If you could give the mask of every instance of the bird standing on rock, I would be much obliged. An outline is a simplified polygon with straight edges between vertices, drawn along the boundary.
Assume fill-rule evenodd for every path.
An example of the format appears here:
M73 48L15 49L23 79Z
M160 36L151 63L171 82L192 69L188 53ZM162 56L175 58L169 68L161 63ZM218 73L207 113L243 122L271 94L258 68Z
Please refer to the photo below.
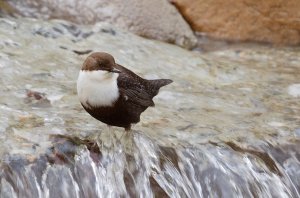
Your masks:
M154 106L153 97L157 95L161 87L170 84L173 80L167 79L146 80L142 78L126 68L116 63L114 59L110 54L102 52L95 52L88 56L84 62L79 74L77 82L77 90L80 102L85 110L93 117L100 121L105 123L110 126L124 127L127 132L131 129L131 125L140 121L140 114L146 110L150 106Z

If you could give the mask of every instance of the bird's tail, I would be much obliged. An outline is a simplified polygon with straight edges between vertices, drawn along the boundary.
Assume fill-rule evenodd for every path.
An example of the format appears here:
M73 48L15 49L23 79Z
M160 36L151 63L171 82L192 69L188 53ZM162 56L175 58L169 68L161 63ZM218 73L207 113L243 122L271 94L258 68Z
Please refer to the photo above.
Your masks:
M158 89L169 84L173 82L171 79L157 79L153 80L149 80L150 84L154 85L153 86L158 88Z
M173 82L171 79L156 79L154 80L147 80L149 81L150 89L152 92L153 98L156 94L157 95L158 92L160 88L169 84Z

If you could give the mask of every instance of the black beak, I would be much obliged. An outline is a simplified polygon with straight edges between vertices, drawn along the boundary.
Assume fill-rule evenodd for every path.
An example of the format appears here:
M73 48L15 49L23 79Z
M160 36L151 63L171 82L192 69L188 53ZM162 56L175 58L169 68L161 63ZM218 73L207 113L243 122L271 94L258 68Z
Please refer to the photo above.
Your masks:
M117 73L121 73L121 71L115 68L114 68L110 70L110 72Z

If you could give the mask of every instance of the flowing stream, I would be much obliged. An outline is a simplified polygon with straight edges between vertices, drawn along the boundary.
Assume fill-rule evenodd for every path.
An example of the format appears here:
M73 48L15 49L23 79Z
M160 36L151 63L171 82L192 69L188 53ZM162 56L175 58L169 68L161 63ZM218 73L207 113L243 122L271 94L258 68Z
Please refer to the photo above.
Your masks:
M99 23L93 26L79 26L60 20L44 21L32 19L0 18L0 157L0 197L51 197L55 198L64 197L202 197L273 197L300 197L300 48L279 48L257 45L223 45L214 50L202 52L185 50L176 46L142 38L123 31L107 24ZM170 86L164 87L155 99L156 107L150 108L142 114L141 122L134 126L132 134L125 134L123 130L118 128L109 129L103 124L95 120L86 113L80 105L76 93L76 79L82 63L90 51L105 51L113 54L117 62L128 67L146 78L170 78L175 81Z
M142 134L135 132L133 136L133 141L129 142L129 146L124 143L120 142L118 138L100 139L106 141L118 140L113 144L102 149L88 142L84 147L77 148L79 141L71 138L58 137L62 141L50 150L46 155L36 159L34 163L25 162L20 159L10 159L2 166L1 197L112 197L299 197L299 163L290 151L285 152L277 148L269 148L269 154L255 150L244 150L228 142L229 146L212 144L187 147L174 149L175 148L158 146L154 141ZM276 155L284 155L287 159L281 163L274 161ZM300 149L293 148L294 153Z

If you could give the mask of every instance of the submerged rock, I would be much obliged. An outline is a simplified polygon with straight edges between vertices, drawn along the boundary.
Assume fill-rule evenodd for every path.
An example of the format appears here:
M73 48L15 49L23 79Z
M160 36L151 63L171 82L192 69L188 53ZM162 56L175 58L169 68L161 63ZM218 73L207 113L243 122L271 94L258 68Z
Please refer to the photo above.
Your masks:
M31 19L0 19L0 34L1 42L0 65L2 73L1 78L1 115L3 122L2 126L6 126L12 121L6 114L13 114L17 117L28 115L43 117L45 121L45 128L40 128L38 133L42 136L44 130L50 133L74 133L82 131L82 125L87 125L91 129L100 124L91 118L87 124L88 115L82 109L77 99L75 86L78 72L88 52L105 51L112 54L118 63L128 66L132 70L147 78L171 78L175 82L169 87L164 88L156 98L157 108L150 108L143 114L141 122L135 126L140 130L161 136L171 136L166 139L168 143L177 142L203 142L216 138L247 139L247 142L255 142L258 137L270 137L274 136L289 137L298 126L299 103L294 90L295 85L299 84L298 78L299 48L286 48L276 49L260 46L237 46L230 48L226 48L201 54L197 52L190 52L175 46L145 39L125 32L107 24L99 23L93 26L79 26L60 20L55 20L47 22ZM4 127L1 133L7 133ZM52 123L57 128L51 129ZM12 45L6 43L16 43ZM276 125L271 123L281 123Z
M36 197L58 197L62 195L73 197L107 197L130 196L151 197L155 195L174 197L239 197L243 196L254 197L266 196L297 197L299 193L299 117L300 113L298 91L299 78L300 48L273 48L255 45L225 47L203 53L188 51L176 46L152 40L148 40L103 23L92 25L76 25L60 20L44 21L32 19L14 19L0 18L0 66L1 72L0 85L0 155L2 159L0 170L1 183L0 188L0 196L14 197L21 195L32 195ZM117 143L103 138L108 129L105 125L91 118L81 107L76 92L76 81L81 65L90 51L105 51L113 55L116 61L146 78L171 78L174 82L170 86L163 88L155 99L156 107L148 109L141 117L141 122L134 126L133 140L123 146L119 141L124 133L123 129L113 128ZM49 105L38 105L42 100ZM112 149L106 145L114 145Z
M35 158L31 156L24 157L16 155L5 159L0 167L1 193L7 193L8 198L15 194L18 196L29 195L36 197L57 197L62 194L66 197L117 197L121 196L130 197L142 196L149 197L173 197L178 195L186 197L207 197L211 195L222 198L224 194L231 197L272 196L280 195L290 197L297 197L297 189L300 185L297 179L300 175L296 168L300 166L291 160L293 153L300 153L299 147L293 144L279 145L275 147L265 148L261 151L256 150L260 148L242 148L231 142L226 142L221 144L199 145L193 148L189 147L176 149L169 147L157 146L154 141L142 134L134 133L131 153L127 153L122 150L125 145L117 138L118 144L112 147L105 149L92 140L69 136L58 135L53 137L53 147L49 148L48 152Z

